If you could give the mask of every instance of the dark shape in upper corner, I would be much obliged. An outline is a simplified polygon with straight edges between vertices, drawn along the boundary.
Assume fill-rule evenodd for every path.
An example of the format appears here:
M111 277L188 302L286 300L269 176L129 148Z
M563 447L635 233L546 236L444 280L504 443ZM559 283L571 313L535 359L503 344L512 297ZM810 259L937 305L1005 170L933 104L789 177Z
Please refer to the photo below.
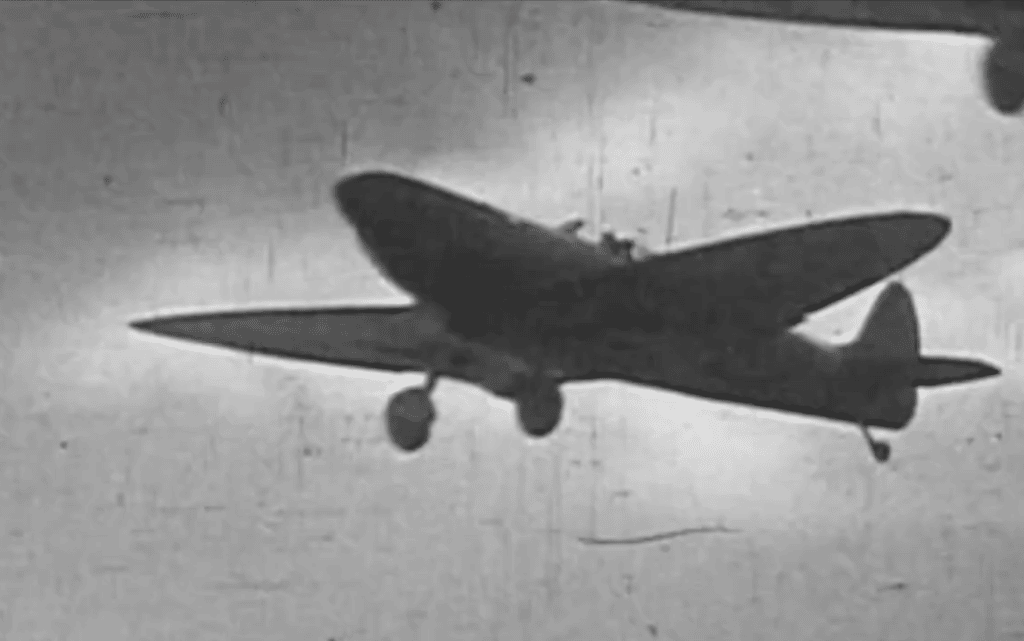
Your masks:
M918 0L903 2L840 0L810 2L787 0L625 0L629 2L651 5L670 10L823 25L894 30L940 31L984 35L994 40L984 60L983 75L985 89L991 106L1004 115L1019 113L1024 105L1024 3L1018 1L1004 2L965 2L946 0Z

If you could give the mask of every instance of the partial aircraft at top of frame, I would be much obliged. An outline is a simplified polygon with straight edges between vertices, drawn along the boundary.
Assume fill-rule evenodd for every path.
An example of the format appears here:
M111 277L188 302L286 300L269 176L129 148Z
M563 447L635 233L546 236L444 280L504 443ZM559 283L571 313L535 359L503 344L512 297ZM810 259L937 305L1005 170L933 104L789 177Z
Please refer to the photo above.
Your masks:
M910 31L939 31L983 35L991 38L993 42L984 60L983 73L985 87L990 104L1002 114L1018 114L1024 104L1024 3L1020 0L915 0L905 1L883 0L625 0L629 2L656 6L671 10L824 25Z

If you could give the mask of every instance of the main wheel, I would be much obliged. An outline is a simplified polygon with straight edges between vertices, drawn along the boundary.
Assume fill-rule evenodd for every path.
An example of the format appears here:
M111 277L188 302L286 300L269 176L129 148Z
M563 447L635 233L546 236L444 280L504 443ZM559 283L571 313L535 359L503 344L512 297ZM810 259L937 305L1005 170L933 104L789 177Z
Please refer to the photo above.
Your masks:
M517 397L517 408L520 424L525 433L536 438L544 437L551 433L560 421L563 407L563 400L562 395L556 384L549 379L542 377L530 383Z
M418 450L428 441L432 424L436 416L435 408L425 388L409 388L394 395L389 402L387 408L387 423L390 438L397 447L405 451L410 452Z

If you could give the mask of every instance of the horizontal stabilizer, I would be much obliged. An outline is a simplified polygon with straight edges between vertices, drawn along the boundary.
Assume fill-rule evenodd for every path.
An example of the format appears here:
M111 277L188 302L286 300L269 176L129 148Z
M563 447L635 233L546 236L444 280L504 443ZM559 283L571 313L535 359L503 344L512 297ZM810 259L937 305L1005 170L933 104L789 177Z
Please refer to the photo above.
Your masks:
M966 382L1000 375L1000 369L978 360L946 358L921 357L914 368L913 373L913 384L926 387Z

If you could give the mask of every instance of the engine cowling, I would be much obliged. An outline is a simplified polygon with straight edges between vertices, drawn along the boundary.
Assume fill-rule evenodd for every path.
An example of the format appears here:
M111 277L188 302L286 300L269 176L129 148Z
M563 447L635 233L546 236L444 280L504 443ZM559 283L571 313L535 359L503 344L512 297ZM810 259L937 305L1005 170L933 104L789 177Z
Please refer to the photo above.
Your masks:
M530 381L517 395L517 411L521 427L527 435L537 438L545 437L553 431L560 421L564 404L562 395L560 390L555 382L545 377L539 377Z

